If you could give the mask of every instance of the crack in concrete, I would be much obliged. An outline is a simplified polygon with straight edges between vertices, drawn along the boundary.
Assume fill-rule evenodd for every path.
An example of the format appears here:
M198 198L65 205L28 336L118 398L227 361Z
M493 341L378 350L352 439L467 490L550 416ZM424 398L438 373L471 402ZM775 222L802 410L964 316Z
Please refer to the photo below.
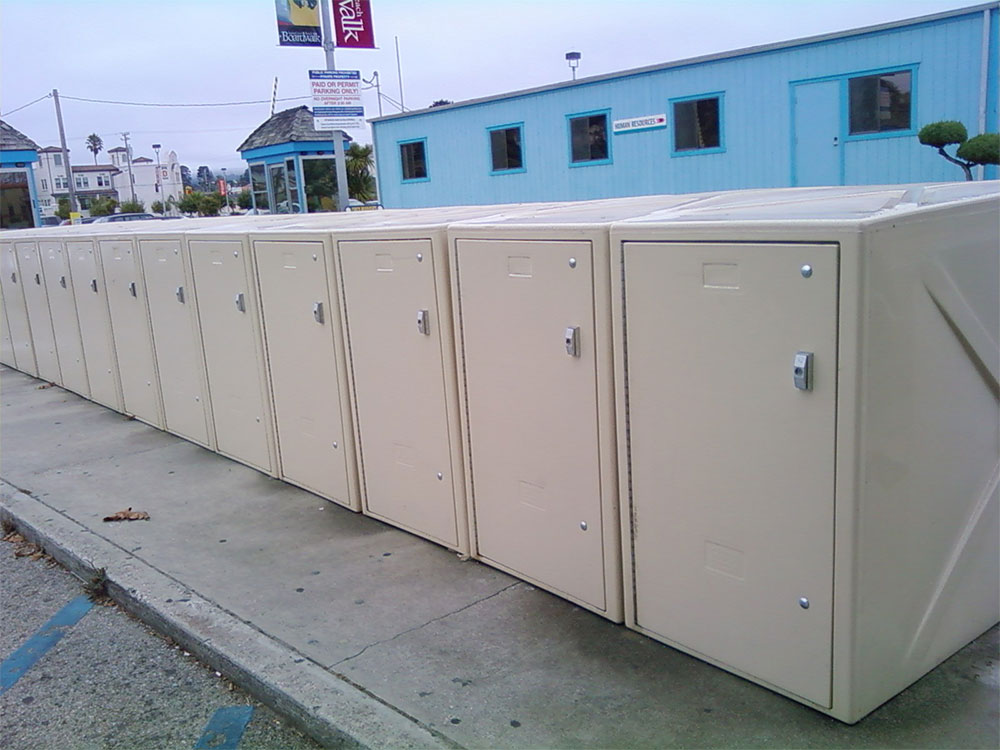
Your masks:
M460 613L483 602L490 600L519 585L524 585L523 581L514 581L514 582L489 595L476 600L453 611L433 618L424 623L407 629L391 637L368 644L355 654L343 658L324 667L326 669L330 670L351 660L358 658L371 648L393 641L401 637L419 630L429 625Z

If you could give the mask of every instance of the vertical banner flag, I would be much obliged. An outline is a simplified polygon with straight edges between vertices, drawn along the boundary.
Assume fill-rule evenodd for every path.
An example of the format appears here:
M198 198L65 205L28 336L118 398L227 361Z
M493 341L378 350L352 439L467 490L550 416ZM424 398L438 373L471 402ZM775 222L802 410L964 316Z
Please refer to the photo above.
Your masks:
M371 16L370 0L333 0L334 6L334 21L336 46L348 48L375 48Z
M279 46L307 46L322 47L322 41L319 0L275 0L279 37Z
M364 127L364 111L361 100L360 71L344 71L310 70L309 74L313 99L314 128L318 130L359 129Z

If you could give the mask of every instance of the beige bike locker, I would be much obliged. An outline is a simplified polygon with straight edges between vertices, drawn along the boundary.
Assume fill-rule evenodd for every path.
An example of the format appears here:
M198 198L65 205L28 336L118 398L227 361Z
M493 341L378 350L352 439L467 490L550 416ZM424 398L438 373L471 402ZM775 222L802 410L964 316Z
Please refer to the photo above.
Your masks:
M544 208L517 217L456 222L449 227L449 235L461 392L463 434L469 437L465 450L473 552L476 557L567 598L616 622L622 619L622 589L615 450L608 250L608 224L612 219L648 212L645 201L633 199Z
M623 282L615 297L619 457L626 580L627 625L847 722L856 722L998 621L998 348L998 200L995 186L845 188L730 195L616 224L612 229L612 275Z
M359 437L358 451L365 513L462 553L469 552L468 523L460 432L456 367L448 271L446 223L458 219L497 213L511 208L503 207L466 207L372 213L362 227L336 227L335 235L350 359L354 411Z
M163 429L163 411L144 283L137 249L130 234L99 235L94 229L99 250L118 366L124 413L129 414L146 423Z
M32 376L38 376L23 286L24 280L19 270L16 251L12 242L2 242L0 246L0 289L3 295L3 304L10 349L4 351L2 362Z
M271 401L259 313L259 302L247 232L251 226L252 218L242 225L221 223L186 232L196 293L217 449L220 453L274 476L279 474L275 443Z
M21 286L23 291L39 378L61 386L62 379L55 338L44 278L44 274L37 248L37 242L33 240L14 241Z
M163 404L165 429L200 445L214 449L211 409L197 309L197 301L187 252L180 233L156 233L150 228L144 228L136 234L144 277Z
M68 261L74 283L76 310L90 389L90 398L96 402L120 412L124 410L105 281L95 239L67 239L65 245Z
M67 252L61 241L39 240L38 250L43 270L43 279L46 289L62 379L61 386L86 398L90 398L90 388L75 299L75 289Z
M260 222L251 237L260 296L260 306L274 414L277 446L280 457L281 478L355 511L361 510L347 382L347 370L329 231L308 232L280 225L303 223L299 217L285 217L287 221ZM325 218L324 224L345 220L344 215Z

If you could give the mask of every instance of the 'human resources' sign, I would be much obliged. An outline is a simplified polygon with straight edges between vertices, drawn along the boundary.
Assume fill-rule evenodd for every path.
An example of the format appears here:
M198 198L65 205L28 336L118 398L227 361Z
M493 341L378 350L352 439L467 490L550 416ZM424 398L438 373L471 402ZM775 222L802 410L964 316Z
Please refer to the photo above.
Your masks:
M612 125L612 129L615 134L666 127L667 120L665 114L655 114L632 118L622 119L613 121Z

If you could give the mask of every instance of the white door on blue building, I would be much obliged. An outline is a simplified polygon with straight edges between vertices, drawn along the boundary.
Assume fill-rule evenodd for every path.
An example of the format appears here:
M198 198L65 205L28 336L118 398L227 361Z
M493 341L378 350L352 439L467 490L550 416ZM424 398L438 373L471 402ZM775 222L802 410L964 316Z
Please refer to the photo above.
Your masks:
M841 82L837 80L795 84L792 91L793 119L793 186L838 185L842 183L841 170L842 157L840 101Z

